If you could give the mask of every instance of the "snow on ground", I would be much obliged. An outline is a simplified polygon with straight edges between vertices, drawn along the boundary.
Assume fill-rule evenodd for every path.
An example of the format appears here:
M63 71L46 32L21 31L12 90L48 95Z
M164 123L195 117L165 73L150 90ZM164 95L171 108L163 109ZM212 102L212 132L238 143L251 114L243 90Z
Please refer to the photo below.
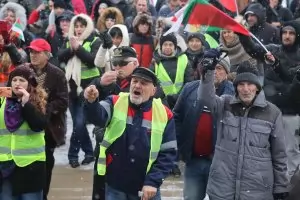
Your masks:
M162 186L161 185L162 200L183 200L182 196L183 188L183 180L180 178L172 178L165 180ZM67 155L68 155L68 151L70 142L70 138L72 133L72 122L71 117L69 111L67 114L67 133L66 144L56 149L54 154L55 158L55 163L56 165L65 166L68 168L70 168ZM95 139L92 135L93 125L87 125L88 128L93 146L94 148L95 144ZM79 169L86 170L92 170L94 165L92 162L91 164L84 166L80 166ZM84 152L80 149L79 158L79 162L83 161L84 156ZM85 196L87 197L81 196L76 196L82 200L89 199L91 199L91 196ZM52 188L52 190L57 190L59 189L64 191L65 193L66 188ZM75 199L75 197L72 196L72 199ZM62 198L65 199L70 199L69 198L65 197L67 198ZM74 190L74 187L70 189Z
M70 143L70 139L72 132L73 128L71 116L69 112L67 112L67 125L66 144L60 147L55 149L55 154L54 152L55 160L55 164L58 165L62 165L67 166L69 165L68 156L68 152ZM91 140L92 140L93 148L95 145L95 138L93 138L92 133L93 127L95 126L91 125L89 125L87 126L89 131ZM85 166L80 166L80 168L86 170L93 169L93 163L90 164ZM79 162L81 162L84 158L84 153L81 149L79 155Z

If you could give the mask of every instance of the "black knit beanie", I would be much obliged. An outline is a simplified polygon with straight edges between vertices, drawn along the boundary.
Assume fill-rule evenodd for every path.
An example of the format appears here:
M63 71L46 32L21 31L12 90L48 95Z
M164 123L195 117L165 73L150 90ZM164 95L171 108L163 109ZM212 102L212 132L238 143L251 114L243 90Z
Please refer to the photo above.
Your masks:
M176 49L177 45L177 40L176 36L172 33L171 33L165 36L161 36L160 41L160 47L162 47L163 43L167 41L169 41L173 43Z
M256 85L259 91L262 89L262 86L259 80L258 75L259 74L258 70L255 66L251 65L252 64L248 61L247 61L240 63L237 70L237 74L235 79L233 83L233 84L236 90L238 84L241 82L248 82L252 83Z
M11 72L9 76L8 84L8 87L12 87L11 86L12 79L16 76L18 76L22 77L27 80L30 85L34 87L37 87L38 84L36 78L35 79L35 74L33 70L28 66L24 64L23 65L16 67L16 69Z

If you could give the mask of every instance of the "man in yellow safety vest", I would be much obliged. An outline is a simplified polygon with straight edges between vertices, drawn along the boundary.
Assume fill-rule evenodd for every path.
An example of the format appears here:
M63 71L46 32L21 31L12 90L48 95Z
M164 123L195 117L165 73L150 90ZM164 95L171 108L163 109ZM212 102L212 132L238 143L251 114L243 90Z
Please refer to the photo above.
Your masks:
M116 200L139 199L139 193L142 194L142 200L153 200L160 199L160 195L159 188L163 181L172 170L177 151L177 146L175 130L175 125L172 112L162 104L160 99L153 98L158 81L154 73L146 68L140 67L133 70L129 93L121 93L118 95L109 96L106 100L98 102L97 99L101 91L98 91L94 85L87 87L84 92L84 96L86 100L85 107L86 118L92 123L98 126L106 128L103 140L100 145L100 152L97 169L99 175L106 175L106 184L105 200Z

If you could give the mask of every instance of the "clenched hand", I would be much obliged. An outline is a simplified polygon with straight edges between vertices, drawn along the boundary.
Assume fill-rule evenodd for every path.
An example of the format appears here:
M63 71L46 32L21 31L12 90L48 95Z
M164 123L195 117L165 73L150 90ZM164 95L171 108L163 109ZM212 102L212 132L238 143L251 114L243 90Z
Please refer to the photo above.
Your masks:
M87 87L84 92L84 98L90 103L91 103L95 102L99 95L99 91L97 89L95 85L91 85Z
M143 186L142 190L143 196L142 195L142 200L150 200L155 196L157 192L157 188L150 186Z

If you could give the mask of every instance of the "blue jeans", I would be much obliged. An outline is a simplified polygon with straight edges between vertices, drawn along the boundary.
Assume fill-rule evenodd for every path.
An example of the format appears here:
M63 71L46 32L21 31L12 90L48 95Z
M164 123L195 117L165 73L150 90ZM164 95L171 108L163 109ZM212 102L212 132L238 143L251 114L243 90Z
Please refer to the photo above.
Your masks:
M2 184L2 192L0 194L0 200L43 200L43 193L42 191L33 193L26 193L16 196L12 196L12 186L10 181L5 179ZM25 182L24 184L26 184Z
M183 190L184 196L184 200L203 200L205 197L207 184L209 175L210 167L212 162L210 159L202 158L193 158L188 162L187 162L185 166L184 181L184 192Z
M73 132L71 136L69 149L68 156L69 161L78 161L78 154L81 148L84 152L86 157L93 157L93 149L91 141L88 130L87 130L85 117L83 107L83 103L78 97L76 98L70 98L69 103L69 107L73 123Z
M115 189L107 185L106 184L105 195L105 200L141 200L141 197L138 196L138 194L136 195L127 194L118 190ZM159 189L158 188L157 194L150 200L161 200L161 197Z

